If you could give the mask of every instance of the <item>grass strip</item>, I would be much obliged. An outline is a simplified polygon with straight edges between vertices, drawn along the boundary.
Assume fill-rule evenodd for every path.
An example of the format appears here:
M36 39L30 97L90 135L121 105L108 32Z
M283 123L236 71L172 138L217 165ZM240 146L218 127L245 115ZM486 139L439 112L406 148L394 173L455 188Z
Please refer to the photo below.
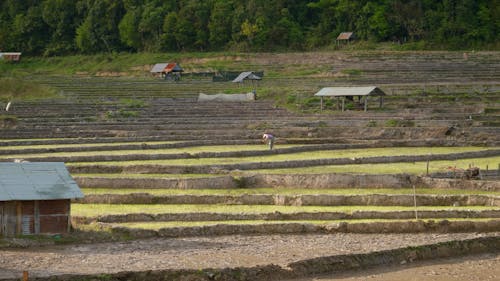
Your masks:
M398 147L396 148L369 148L357 149L335 150L327 150L303 152L286 154L278 154L249 157L208 158L188 159L147 160L131 161L116 161L94 162L93 163L105 165L115 165L119 166L140 165L148 164L189 166L192 165L214 165L229 164L248 163L271 162L286 161L324 159L347 158L375 157L384 156L418 155L437 154L449 154L463 152L488 150L497 148L465 147L441 147L437 148L417 147ZM196 153L192 148L184 150L177 149L173 150L177 153L185 152L190 153ZM71 165L77 166L82 165L87 165L90 163L71 163ZM256 146L238 146L237 149L244 149ZM28 155L15 155L10 157L28 157ZM266 146L257 146L259 150L264 150ZM100 152L99 155L105 155L105 152ZM69 154L62 154L66 156Z
M17 154L0 156L0 159L5 158L27 158L50 157L92 156L98 156L105 155L109 156L122 155L133 155L137 154L142 155L158 155L187 153L192 154L206 152L228 152L251 151L267 151L268 147L261 145L250 145L228 146L218 145L220 146L208 146L190 147L180 148L158 149L147 149L119 150L97 151L67 152L63 152L27 154ZM300 146L302 145L283 145L283 148L287 148ZM118 163L115 161L110 161L113 163ZM130 163L134 161L126 161ZM172 161L171 159L166 161Z
M439 218L437 219L425 219L421 220L409 219L370 219L348 220L298 220L276 221L254 220L209 221L175 222L143 222L121 223L113 223L109 225L131 228L153 230L159 230L163 228L186 227L215 226L213 225L253 225L276 224L292 223L305 224L322 225L346 222L350 224L363 223L372 223L395 222L422 221L426 222L433 221L437 223L444 220L451 221L461 221L484 222L498 220L496 219L483 218L475 219L461 219L453 218L445 219Z
M414 211L415 207L405 206L287 206L265 205L232 205L214 204L210 205L198 204L174 204L170 205L160 204L83 204L75 203L71 205L72 211L72 215L86 217L96 217L106 215L119 215L139 213L151 214L176 213L174 214L185 213L213 213L236 214L257 214L278 212L288 214L300 212L308 212L312 213L321 212L333 212L352 213L358 211L372 211L376 212L399 211ZM477 211L488 210L500 210L499 206L418 206L418 211L465 210Z
M266 169L252 170L252 172L267 174L311 174L334 173L374 174L425 174L427 171L427 162L405 162L401 163L362 164L352 165L335 165L315 166L295 168ZM454 161L444 160L429 162L429 173L442 172L448 172L453 176L453 169L467 169L471 165L485 171L487 167L492 168L497 167L498 163L500 163L500 156L494 157L477 158L463 159L458 159Z
M174 179L197 178L201 178L220 177L220 174L134 174L128 173L126 174L72 174L73 177L80 177L84 178L95 177L99 178L120 179L126 179L124 178L133 179Z
M413 188L399 188L395 189L385 188L347 188L337 189L333 188L327 189L283 188L263 188L241 189L151 189L128 189L106 188L81 188L82 192L86 195L119 194L123 195L137 193L147 193L156 196L181 195L218 195L222 196L227 195L255 195L259 194L280 195L320 195L324 194L329 195L369 195L374 194L397 195L413 195ZM416 193L419 195L489 195L500 196L500 192L478 190L442 189L420 188L416 187Z
M417 175L426 174L427 170L427 162L399 162L397 163L365 164L337 165L327 165L292 168L266 169L246 170L248 172L267 174L314 174L337 173L368 174L413 174ZM483 170L490 169L497 166L500 161L500 156L494 157L475 158L465 159L458 159L453 161L447 160L429 161L429 173L445 172L449 173L453 178L453 170L458 168L457 175L460 169L464 170L471 166L477 167ZM109 165L128 166L133 164L125 162L106 162ZM92 166L88 163L67 163L67 166ZM142 164L154 164L158 161L142 161ZM95 164L105 164L105 162L93 162ZM77 174L80 176L85 176L85 174ZM141 178L139 176L134 178Z
M110 147L126 145L140 145L144 144L151 145L163 144L167 144L178 143L173 141L156 141L154 142L124 142L102 143L94 143L72 144L54 144L32 145L20 145L0 147L0 150L27 149L48 149L61 148L84 147ZM31 140L15 140L18 141L29 141L58 140L56 139L35 139ZM12 140L0 140L0 142L4 142L13 141ZM50 153L51 156L57 155L57 153ZM65 138L60 140L66 140ZM25 155L31 155L30 153Z

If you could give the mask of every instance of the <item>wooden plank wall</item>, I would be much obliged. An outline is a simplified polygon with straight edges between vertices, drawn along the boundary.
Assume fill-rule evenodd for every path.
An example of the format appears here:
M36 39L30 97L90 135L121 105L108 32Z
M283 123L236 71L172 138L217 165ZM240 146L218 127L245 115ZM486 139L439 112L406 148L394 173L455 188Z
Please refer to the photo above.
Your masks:
M64 199L61 200L27 201L0 201L0 236L10 237L23 234L46 234L65 233L69 231L70 211L70 199Z

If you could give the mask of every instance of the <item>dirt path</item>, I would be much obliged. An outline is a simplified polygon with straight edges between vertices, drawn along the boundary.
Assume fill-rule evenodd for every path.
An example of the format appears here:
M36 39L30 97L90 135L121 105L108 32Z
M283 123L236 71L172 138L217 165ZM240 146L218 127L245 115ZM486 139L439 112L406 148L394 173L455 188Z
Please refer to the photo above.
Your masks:
M474 281L499 280L500 276L500 255L488 254L480 255L420 262L398 266L391 266L366 270L346 272L341 274L329 275L300 279L293 279L293 281L363 281L367 280L376 281L398 281L402 280L413 281L421 280L432 281L456 281L461 280Z
M355 253L362 253L462 239L469 239L484 236L499 235L499 233L481 234L474 233L454 234L340 234L326 235L279 235L249 236L235 235L229 236L152 239L110 243L64 245L40 247L33 247L22 249L0 249L0 279L19 278L23 270L28 270L31 276L48 276L62 274L77 274L110 273L124 271L137 271L167 269L197 269L206 268L249 267L260 265L276 264L285 267L288 263L316 257Z

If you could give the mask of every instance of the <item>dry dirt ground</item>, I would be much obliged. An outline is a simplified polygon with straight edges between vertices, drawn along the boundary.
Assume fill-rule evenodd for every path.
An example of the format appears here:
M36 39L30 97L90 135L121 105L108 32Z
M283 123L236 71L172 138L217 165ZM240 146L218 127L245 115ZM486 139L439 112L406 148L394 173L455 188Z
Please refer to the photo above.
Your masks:
M285 267L292 262L318 257L354 253L362 253L435 243L453 240L467 239L500 234L496 233L482 234L476 233L436 234L341 234L277 235L261 235L249 236L239 235L208 237L170 238L160 238L107 243L62 245L38 247L0 249L0 279L19 278L23 270L29 271L30 277L69 274L110 273L124 271L137 271L167 269L196 269L209 268L248 267L273 264ZM498 269L499 262L497 257L494 261Z
M483 281L490 280L492 281L500 279L500 256L495 254L484 254L457 258L442 259L430 261L418 262L397 266L389 266L357 271L346 272L339 274L333 274L301 279L293 279L293 281L362 281L366 280L375 281L417 281L421 280L432 281Z

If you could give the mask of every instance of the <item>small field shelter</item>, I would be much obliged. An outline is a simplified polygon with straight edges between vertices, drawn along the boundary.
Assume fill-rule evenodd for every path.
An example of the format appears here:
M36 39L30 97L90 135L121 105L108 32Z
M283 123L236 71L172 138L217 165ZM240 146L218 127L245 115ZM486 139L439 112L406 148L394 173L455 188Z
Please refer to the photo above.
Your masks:
M70 219L71 199L78 198L83 198L83 194L62 162L25 162L21 163L3 162L0 166L0 237L10 237L18 235L45 234L59 234L69 232L71 224Z
M356 39L356 37L354 33L352 32L342 32L337 36L336 41L338 46L341 42L351 43L350 42Z
M0 52L0 58L6 61L9 61L16 62L20 61L21 55L23 53L19 52Z
M379 107L383 107L383 98L386 94L381 90L377 87L373 86L369 86L367 87L327 87L323 88L314 95L321 98L321 110L323 110L323 101L324 97L333 97L337 98L337 106L338 108L339 98L341 99L341 110L344 111L345 109L345 100L348 99L354 102L356 97L358 100L358 104L363 105L365 112L368 108L368 101L370 96L379 96Z
M238 75L232 82L237 83L242 83L246 80L257 81L263 79L259 76L250 71L247 72L243 72Z
M159 76L166 79L172 78L172 79L176 80L180 78L180 74L184 71L180 65L176 63L158 63L153 66L153 67L150 72L151 74L155 76Z

